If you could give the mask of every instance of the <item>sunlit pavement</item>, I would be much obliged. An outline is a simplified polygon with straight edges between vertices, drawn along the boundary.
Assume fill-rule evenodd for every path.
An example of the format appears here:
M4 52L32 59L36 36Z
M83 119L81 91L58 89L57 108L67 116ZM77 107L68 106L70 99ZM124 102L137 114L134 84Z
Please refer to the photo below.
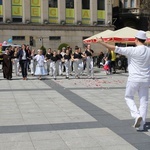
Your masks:
M76 79L71 75L69 79L65 79L65 76L59 76L55 81L52 77L48 76L43 77L43 80L38 80L38 77L29 75L27 81L23 80L21 76L15 76L14 73L11 81L3 79L2 73L0 71L0 150L137 150L150 150L150 110L148 111L147 122L144 132L137 132L132 126L134 121L131 117L124 99L125 87L128 74L121 70L117 71L117 74L105 75L105 72L101 69L95 67L95 78L93 79L88 78L84 75L79 77L81 79ZM136 94L135 98L138 106L139 104L138 97Z

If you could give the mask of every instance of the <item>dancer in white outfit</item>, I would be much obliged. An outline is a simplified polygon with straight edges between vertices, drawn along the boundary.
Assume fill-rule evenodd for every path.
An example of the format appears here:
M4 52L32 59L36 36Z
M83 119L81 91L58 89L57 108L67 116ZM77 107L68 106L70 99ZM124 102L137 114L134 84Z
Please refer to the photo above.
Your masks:
M19 76L19 67L20 69L19 58L18 60L17 56L19 49L19 47L15 47L14 56L15 57L13 61L14 65L14 69L16 76Z
M46 57L46 62L47 60L46 65L48 75L47 73L48 76L49 74L52 75L52 72L50 72L50 66L51 58L53 54L52 49L50 47L47 51L47 53L45 57Z
M62 55L62 59L63 58L66 52L66 49L67 48L63 47L61 53L60 54ZM64 62L62 62L61 65L62 70L62 74L61 74L62 76L65 68Z
M85 56L82 52L80 47L78 51L80 55L79 60L78 71L79 69L79 74L83 74L83 70L84 66L83 60L85 59Z
M94 78L94 69L93 58L93 54L94 52L91 48L90 50L90 45L87 45L87 48L85 52L86 59L86 63L87 73L88 78Z
M62 59L61 51L59 50L57 50L57 56L58 60L57 61L56 68L57 72L56 70L57 74L58 75L62 75L62 63L61 59Z
M81 55L79 53L79 47L77 46L75 46L75 51L73 55L72 54L73 67L75 74L75 78L80 78L80 77L79 74L80 76L79 66Z
M67 48L66 53L62 59L62 63L63 61L65 65L66 75L66 79L69 79L70 69L71 65L70 67L70 63L71 57L68 49Z
M32 49L31 54L30 67L31 71L31 75L34 75L35 71L36 63L34 59L32 59L36 56L35 49Z
M42 50L38 50L38 54L32 59L35 59L37 62L35 73L35 75L38 75L40 80L41 80L41 76L46 75L47 75L47 72L44 66L45 59L43 54L42 56Z
M134 127L138 130L144 130L144 125L146 121L146 117L148 108L148 94L150 82L150 48L144 45L144 43L146 39L146 32L142 31L138 31L136 36L135 37L135 41L136 47L119 47L103 42L103 39L97 39L97 42L99 42L104 46L110 49L115 51L117 53L124 55L128 57L128 67L129 75L126 87L125 98L127 104L130 110L131 116L136 119L135 120ZM137 108L137 107L134 100L134 96L136 92L138 93L140 104L139 108Z
M51 56L50 69L51 73L52 71L52 75L54 79L55 81L56 79L57 72L56 68L58 57L57 58L57 53L54 49L53 54L52 58Z

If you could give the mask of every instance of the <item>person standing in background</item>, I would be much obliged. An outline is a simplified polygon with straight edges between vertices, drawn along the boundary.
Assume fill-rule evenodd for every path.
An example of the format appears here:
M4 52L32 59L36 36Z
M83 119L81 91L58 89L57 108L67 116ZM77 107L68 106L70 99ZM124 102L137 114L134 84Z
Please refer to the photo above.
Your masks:
M21 67L21 69L23 80L27 80L27 75L28 65L27 67L28 63L27 65L28 61L29 57L30 57L28 51L26 50L26 46L27 45L23 44L22 45L21 51L20 49L17 55L17 58L19 58L19 63Z
M104 60L103 62L104 54L103 52L100 52L97 58L97 65L99 69L102 63L103 65Z
M110 64L111 64L111 69L113 69L113 72L111 72L115 74L116 73L116 53L113 50L111 50L111 63ZM111 71L112 71L112 70Z
M66 52L66 48L64 47L63 47L60 54L62 55L62 59L63 58ZM63 61L61 64L62 72L61 76L62 75L63 75L64 70L65 72L65 66Z
M70 65L71 56L68 49L67 48L66 53L62 59L62 62L64 62L66 74L66 79L69 79L70 69L71 66Z
M26 49L30 58L31 55L31 50L29 45L26 45ZM30 65L31 61L30 63L31 59L27 59L27 65L28 71L32 71L30 69Z
M94 78L94 69L93 56L94 51L91 49L91 44L90 46L88 43L87 48L85 51L86 60L86 64L87 74L88 78Z
M3 58L2 69L3 67L3 77L7 79L7 80L11 80L12 78L12 54L11 56L8 48L6 48L5 51L5 53L0 55L0 58Z
M19 58L18 60L17 55L19 51L19 47L15 47L14 50L14 57L13 61L14 65L14 69L16 76L19 76L20 73L19 72L20 65L19 62Z
M53 75L54 80L56 80L57 72L56 68L57 70L57 61L58 59L56 50L53 51L53 56L51 57L50 68L50 72L52 72L52 77Z
M31 56L30 60L31 58L30 63L31 75L33 76L35 72L36 63L34 59L32 59L36 56L35 49L32 49L31 52Z
M56 70L57 74L58 75L62 75L62 58L61 51L59 50L57 50L57 58L58 58L56 66L57 66L56 69L57 67L57 72Z
M111 74L111 58L112 58L111 54L111 50L109 49L107 49L107 52L104 58L104 60L107 59L109 67L109 73L107 74Z
M47 61L46 64L47 71L47 75L50 75L48 74L52 75L52 73L50 71L50 63L52 55L53 55L52 50L50 47L47 51L46 56L45 56Z

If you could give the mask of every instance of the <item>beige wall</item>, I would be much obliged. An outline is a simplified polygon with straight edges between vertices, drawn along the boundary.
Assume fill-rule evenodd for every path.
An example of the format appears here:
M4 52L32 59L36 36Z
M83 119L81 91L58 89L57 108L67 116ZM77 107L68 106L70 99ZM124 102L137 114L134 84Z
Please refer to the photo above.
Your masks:
M87 36L88 37L93 35L99 33L99 31L63 31L47 31L33 30L35 31L21 30L22 31L18 30L19 31L13 30L0 30L0 35L4 34L0 38L0 42L7 41L13 36L25 36L25 41L13 41L14 44L21 44L19 45L26 43L24 44L29 44L29 36L32 35L33 35L34 41L34 45L32 48L36 49L36 50L42 46L42 41L39 41L39 40L42 36L43 40L43 44L46 49L48 49L50 46L53 50L57 50L57 49L61 43L66 43L72 47L74 49L75 46L77 45L83 49L83 45L82 38L83 36ZM91 44L93 50L95 51L95 55L96 55L100 52L98 51L105 51L105 49L98 44ZM61 40L59 41L51 41L49 40L49 36L55 36L60 36L61 34Z

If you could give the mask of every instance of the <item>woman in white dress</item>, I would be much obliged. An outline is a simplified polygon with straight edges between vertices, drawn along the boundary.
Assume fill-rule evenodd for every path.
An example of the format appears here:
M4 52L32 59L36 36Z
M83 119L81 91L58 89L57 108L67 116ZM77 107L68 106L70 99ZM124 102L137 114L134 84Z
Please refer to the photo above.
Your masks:
M40 78L44 75L47 75L47 72L44 66L45 59L43 54L42 56L42 50L38 50L38 54L32 59L35 59L37 62L35 73L35 75L38 75L40 80L42 79Z

